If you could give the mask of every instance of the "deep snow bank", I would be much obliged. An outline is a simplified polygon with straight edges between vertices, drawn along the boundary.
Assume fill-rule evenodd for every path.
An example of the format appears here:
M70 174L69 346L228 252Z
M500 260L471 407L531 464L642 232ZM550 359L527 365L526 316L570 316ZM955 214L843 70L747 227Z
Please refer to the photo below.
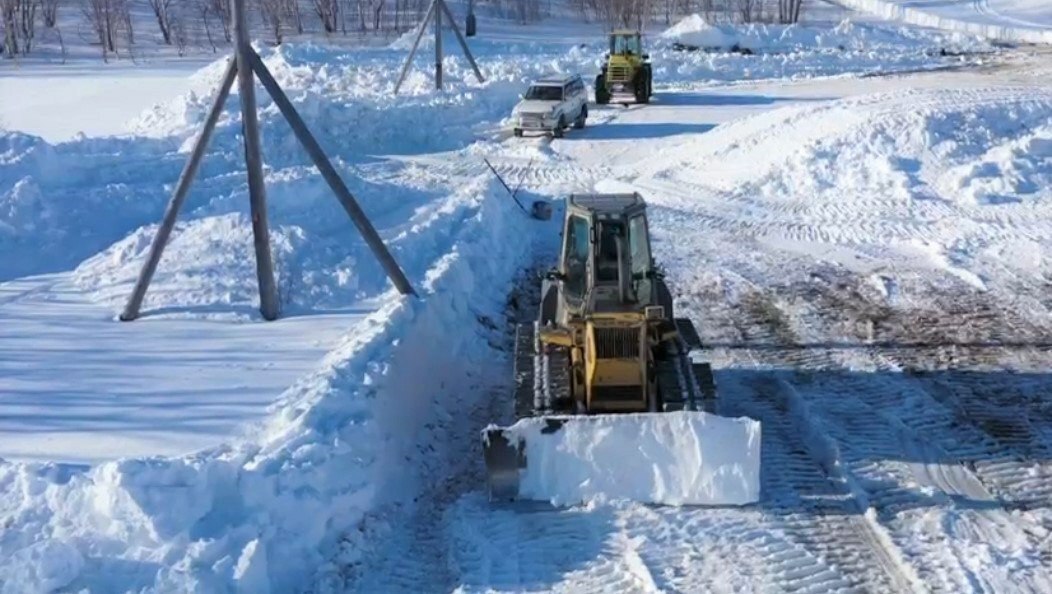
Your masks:
M520 498L549 501L556 505L576 504L599 499L626 499L647 503L675 505L742 505L758 502L760 487L760 422L751 419L722 417L702 412L679 412L656 414L601 415L582 417L566 417L558 430L551 431L550 419L538 418L522 419L504 431L510 442L524 444L526 467L520 471Z
M104 464L84 472L43 464L0 463L0 513L6 527L0 535L0 579L5 592L28 592L64 587L96 591L137 590L214 592L239 591L296 591L312 584L316 571L342 540L353 550L365 546L355 526L373 506L412 498L425 467L414 462L443 445L449 411L478 406L471 399L489 398L481 370L494 368L491 330L477 319L500 316L510 280L528 255L521 242L508 242L508 237L530 238L529 223L489 180L477 179L454 197L466 209L450 246L416 282L423 298L414 301L389 294L380 310L362 322L324 362L321 370L291 387L274 407L270 419L249 442L182 458L129 460Z

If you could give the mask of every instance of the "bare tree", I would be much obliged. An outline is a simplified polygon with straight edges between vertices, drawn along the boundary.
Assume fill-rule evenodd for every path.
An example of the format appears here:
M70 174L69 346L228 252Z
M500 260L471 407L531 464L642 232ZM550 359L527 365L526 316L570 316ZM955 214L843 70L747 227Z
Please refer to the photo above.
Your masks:
M123 15L122 9L126 9L126 3L122 0L83 0L82 11L102 48L103 57L105 62L109 53L116 53L119 29L122 25Z
M231 8L229 0L201 0L211 4L211 14L218 16L222 25L224 40L228 43L232 42L231 19Z
M51 29L55 28L57 26L58 14L58 10L61 0L41 0L41 17L46 28Z
M283 8L285 15L287 21L295 25L297 34L301 34L304 33L304 28L302 14L300 9L299 0L283 0Z
M283 29L286 10L286 0L258 0L259 7L263 23L271 31L275 43L280 45L283 41Z
M9 59L13 59L20 53L19 28L18 24L19 18L18 12L19 4L18 0L0 0L0 24L3 28L3 40L2 47L3 55Z
M339 0L313 0L313 4L315 11L321 22L323 29L326 33L334 33L338 30L340 15L340 4Z
M379 31L381 28L381 19L385 6L385 0L377 0L374 10L374 22L373 27L374 31Z
M797 23L799 21L803 0L778 0L778 21L785 24Z
M128 45L135 45L135 40L134 27L132 18L131 7L131 0L111 0L115 6L119 16L120 29L124 31Z
M186 26L185 18L180 14L171 18L169 27L171 39L176 47L179 56L185 56L189 42L189 35Z
M40 5L38 0L18 0L19 9L20 23L22 38L22 53L27 54L31 51L36 29L37 12Z
M173 22L173 0L147 0L153 12L158 24L164 43L171 46L173 42L172 34Z

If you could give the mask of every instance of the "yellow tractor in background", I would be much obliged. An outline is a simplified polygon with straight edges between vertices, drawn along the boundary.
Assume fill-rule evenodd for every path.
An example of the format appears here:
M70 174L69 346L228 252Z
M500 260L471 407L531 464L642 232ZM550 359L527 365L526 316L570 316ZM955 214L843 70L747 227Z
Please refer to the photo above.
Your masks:
M649 55L642 52L641 32L632 30L615 30L609 36L609 51L605 63L595 81L595 96L597 104L607 104L616 99L616 102L625 102L625 98L631 97L630 102L648 104L652 93L652 72Z

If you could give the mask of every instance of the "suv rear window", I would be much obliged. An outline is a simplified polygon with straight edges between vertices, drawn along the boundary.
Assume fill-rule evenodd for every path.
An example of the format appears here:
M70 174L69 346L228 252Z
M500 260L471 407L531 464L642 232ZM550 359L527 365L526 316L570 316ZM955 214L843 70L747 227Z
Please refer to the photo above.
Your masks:
M563 97L563 91L561 87L553 86L544 86L534 85L529 88L524 99L531 100L561 101Z

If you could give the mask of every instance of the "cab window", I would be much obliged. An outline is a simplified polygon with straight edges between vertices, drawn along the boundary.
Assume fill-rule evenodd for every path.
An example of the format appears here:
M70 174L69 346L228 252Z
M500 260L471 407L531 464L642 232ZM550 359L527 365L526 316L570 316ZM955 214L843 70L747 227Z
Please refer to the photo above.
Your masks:
M547 86L535 85L528 88L524 99L533 100L558 101L562 100L563 91L562 87L556 86Z
M585 291L590 238L588 220L580 216L571 216L567 226L565 262L566 269L565 273L567 278L564 284L565 291L569 296L582 297Z
M622 249L624 249L624 226L622 222L608 221L603 221L600 227L599 243L596 255L596 281L602 283L617 283L619 271L618 260L618 238L622 238Z
M651 257L649 249L646 221L643 216L635 216L629 220L629 246L631 266L631 271L634 281L637 298L642 302L649 302L651 293L652 281L646 276L651 267Z
M616 54L623 54L640 55L640 41L639 36L616 36L611 39L611 53Z

